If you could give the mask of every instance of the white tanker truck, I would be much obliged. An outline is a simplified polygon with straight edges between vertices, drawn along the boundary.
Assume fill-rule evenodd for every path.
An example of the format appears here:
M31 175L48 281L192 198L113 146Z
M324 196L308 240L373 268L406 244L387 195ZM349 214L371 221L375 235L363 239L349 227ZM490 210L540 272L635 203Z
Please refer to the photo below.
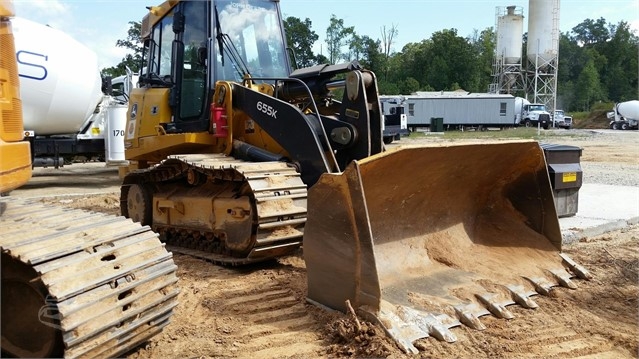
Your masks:
M25 137L31 144L32 162L34 167L41 166L59 167L77 158L97 158L111 164L121 164L124 160L124 149L123 138L127 106L122 100L102 93L103 83L99 73L98 59L95 53L63 32L25 19L15 18L13 24L24 118Z
M632 129L636 130L639 128L638 124L639 120L639 100L631 100L633 101L622 102L615 105L612 112L608 112L607 116L610 121L609 128L617 130L625 130Z

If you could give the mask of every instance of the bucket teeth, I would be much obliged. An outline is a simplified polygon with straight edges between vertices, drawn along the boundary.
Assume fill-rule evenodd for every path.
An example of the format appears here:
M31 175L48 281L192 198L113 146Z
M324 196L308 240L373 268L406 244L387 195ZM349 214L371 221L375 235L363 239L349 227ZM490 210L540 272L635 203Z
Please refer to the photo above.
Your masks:
M485 330L486 326L479 320L477 315L474 314L472 310L474 306L470 305L459 305L454 307L456 314L459 318L460 322L469 327L476 330Z
M560 257L563 259L563 263L569 267L569 268L578 278L586 280L591 280L592 276L587 269L575 262L567 255L563 253L559 253Z
M514 318L513 314L500 303L495 300L498 296L495 294L486 293L481 295L477 294L476 296L480 301L495 317L502 319L512 319Z
M416 340L432 336L440 341L455 342L458 338L448 329L462 324L453 318L445 314L441 314L437 315L401 305L396 306L388 305L383 305L383 309L376 313L366 310L364 312L377 318L389 335L393 338L403 351L407 353L417 354L419 351L412 343Z
M562 269L557 269L553 270L550 270L550 272L557 281L562 286L573 290L578 288L576 284L571 280L571 277L569 273Z
M512 285L506 287L509 291L514 302L520 305L525 308L530 309L534 309L538 308L538 304L529 296L537 293L526 293L523 286L518 286Z
M454 342L458 339L448 328L460 325L460 323L447 315L443 314L439 315L435 315L431 313L424 312L410 308L411 307L400 306L398 309L398 314L400 318L409 323L413 323L419 327L423 331L441 341Z
M457 341L457 338L449 329L444 326L437 324L435 324L429 327L429 334L435 338L441 341L445 341L449 343L451 343Z
M535 278L523 277L526 279L534 286L536 292L542 295L548 296L554 284L550 282L546 279L541 277L533 277Z
M416 354L420 351L413 345L413 341L423 338L427 338L429 336L428 331L424 331L419 325L412 320L406 320L406 314L402 311L406 308L399 306L392 309L390 307L382 310L376 314L370 313L379 319L379 323L383 326L386 332L395 340L398 345L405 353Z

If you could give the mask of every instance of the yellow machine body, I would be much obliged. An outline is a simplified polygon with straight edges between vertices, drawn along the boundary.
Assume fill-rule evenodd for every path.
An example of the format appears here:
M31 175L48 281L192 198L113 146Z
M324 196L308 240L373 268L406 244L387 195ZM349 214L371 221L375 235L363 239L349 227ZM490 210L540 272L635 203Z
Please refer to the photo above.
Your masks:
M26 183L31 178L31 159L29 142L23 141L24 134L20 96L17 63L15 59L15 47L11 24L8 20L14 13L12 1L2 1L0 5L0 193L6 193Z
M157 8L143 22L143 33L150 38L173 20L175 41L150 41L148 68L154 68L156 47L173 44L171 80L161 80L161 74L147 74L144 87L131 95L125 155L132 163L121 190L122 214L158 230L173 250L227 265L239 265L293 253L302 246L308 274L308 299L315 304L346 311L349 303L360 313L378 321L406 352L417 352L412 341L430 336L451 342L456 338L448 329L462 324L483 330L479 317L489 314L502 318L513 318L506 306L516 303L530 309L537 306L530 297L559 285L574 289L573 277L589 279L589 273L561 253L561 235L544 153L537 142L525 141L432 145L383 149L380 106L375 75L354 63L311 67L280 76L259 76L249 74L272 66L277 54L248 60L247 42L256 27L268 31L262 20L272 16L282 22L278 2L240 1L212 2L210 18L215 28L199 48L184 42L190 17L181 17L199 2L168 2ZM196 131L190 129L180 118L181 106L204 98L207 106ZM254 46L257 52L273 48L279 30L271 28L267 43ZM245 67L240 76L213 79ZM343 88L343 96L338 102L332 90Z

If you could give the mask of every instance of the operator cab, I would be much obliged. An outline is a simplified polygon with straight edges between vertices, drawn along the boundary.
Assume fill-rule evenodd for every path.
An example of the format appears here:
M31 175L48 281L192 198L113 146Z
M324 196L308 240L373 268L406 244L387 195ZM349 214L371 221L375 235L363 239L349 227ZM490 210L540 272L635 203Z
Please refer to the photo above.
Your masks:
M255 80L289 77L290 69L279 3L271 0L218 0L214 1L186 1L173 5L170 0L157 7L153 7L143 21L141 34L145 44L143 58L145 70L140 79L141 86L171 88L170 104L174 120L166 126L167 132L195 132L207 130L209 123L209 109L216 81L222 80L238 82L249 76Z

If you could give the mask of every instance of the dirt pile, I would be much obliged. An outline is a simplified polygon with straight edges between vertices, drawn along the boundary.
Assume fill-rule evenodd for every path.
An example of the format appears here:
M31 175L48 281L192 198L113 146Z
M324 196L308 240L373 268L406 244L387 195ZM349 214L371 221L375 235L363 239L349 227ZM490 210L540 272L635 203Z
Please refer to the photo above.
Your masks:
M326 325L324 332L332 343L327 349L327 353L331 356L344 357L375 357L379 358L383 357L387 357L392 353L398 351L394 343L390 341L384 332L380 327L353 317L348 318L339 318L332 322Z
M590 113L587 118L583 119L575 120L573 127L580 129L605 129L609 128L609 123L610 121L607 117L607 113L610 110L595 110Z

